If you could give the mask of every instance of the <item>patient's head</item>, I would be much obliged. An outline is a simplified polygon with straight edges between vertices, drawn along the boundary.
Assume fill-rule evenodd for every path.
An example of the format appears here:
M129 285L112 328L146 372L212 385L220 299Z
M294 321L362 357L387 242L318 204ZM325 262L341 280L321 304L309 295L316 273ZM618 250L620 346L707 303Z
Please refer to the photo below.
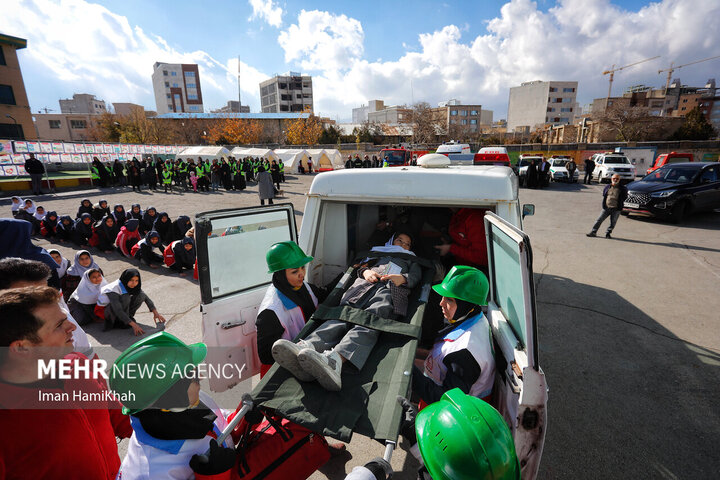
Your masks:
M393 241L393 245L402 247L406 250L411 250L412 244L412 239L408 234L402 233L396 236Z

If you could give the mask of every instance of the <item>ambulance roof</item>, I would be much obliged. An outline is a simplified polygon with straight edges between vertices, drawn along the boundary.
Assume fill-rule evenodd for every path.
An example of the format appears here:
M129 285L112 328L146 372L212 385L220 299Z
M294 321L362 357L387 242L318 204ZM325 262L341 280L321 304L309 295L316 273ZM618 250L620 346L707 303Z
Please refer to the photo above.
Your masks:
M323 173L315 177L308 195L334 200L367 203L410 203L460 205L484 205L517 200L517 177L510 168L499 166L451 166L443 168L428 168L408 166L377 169L349 169Z

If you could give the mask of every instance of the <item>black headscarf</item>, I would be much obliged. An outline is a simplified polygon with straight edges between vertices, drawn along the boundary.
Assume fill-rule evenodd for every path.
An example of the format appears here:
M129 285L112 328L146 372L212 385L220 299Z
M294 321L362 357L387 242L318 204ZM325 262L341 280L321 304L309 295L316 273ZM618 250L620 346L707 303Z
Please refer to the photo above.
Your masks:
M127 217L128 219L133 218L139 220L143 219L143 213L140 204L132 204L130 209L127 213ZM138 213L134 212L134 207L138 207Z
M124 208L121 204L114 205L112 214L119 228L125 225L126 218L127 220L127 215ZM118 206L121 209L118 212Z
M175 246L173 252L177 260L181 263L187 265L193 265L195 261L196 255L194 241L191 237L183 237ZM189 251L185 249L185 244L190 244L193 248Z
M145 240L147 245L152 249L153 248L158 248L161 252L163 251L161 239L159 233L154 230L150 230L145 236ZM151 238L152 238L154 237L158 238L158 243L154 244L151 242Z
M173 222L178 233L180 237L184 236L185 234L192 226L189 216L181 215Z
M157 218L157 211L154 206L149 206L145 211L142 218L142 223L144 228L148 229L152 229L153 225ZM150 210L155 213L154 217L149 214Z
M288 282L285 274L285 270L281 270L273 273L272 282L277 289L294 303L300 307L303 313L305 320L308 321L311 315L315 312L316 308L308 289L304 284L296 291Z
M112 216L106 215L102 219L96 226L96 230L100 229L109 240L114 241L117 236L119 229L118 224ZM109 226L106 222L110 219L114 220L113 221L113 225Z
M88 213L83 213L80 218L77 219L74 226L74 229L81 233L85 238L89 238L92 234L92 216ZM87 218L91 220L90 224L85 224L83 219Z
M56 211L51 211L46 214L44 221L43 219L43 225L48 229L55 228L58 222L58 217ZM55 219L51 219L54 215Z
M165 212L161 212L156 215L156 219L152 228L159 233L162 239L167 237L171 227L172 223L169 218L168 214ZM166 222L162 222L161 219L166 216L169 220Z
M141 291L141 279L140 274L138 270L134 268L130 268L125 270L121 275L119 280L122 284L127 292L131 295L138 295ZM132 289L128 287L128 282L134 277L138 277L138 282L136 286Z
M80 218L85 213L91 214L93 208L92 203L90 199L84 198L86 199L83 199L77 213L76 218ZM83 205L86 201L90 204L87 206Z
M131 232L135 232L139 227L139 220L135 218L130 218L132 219L127 220L126 224L124 225L127 231Z

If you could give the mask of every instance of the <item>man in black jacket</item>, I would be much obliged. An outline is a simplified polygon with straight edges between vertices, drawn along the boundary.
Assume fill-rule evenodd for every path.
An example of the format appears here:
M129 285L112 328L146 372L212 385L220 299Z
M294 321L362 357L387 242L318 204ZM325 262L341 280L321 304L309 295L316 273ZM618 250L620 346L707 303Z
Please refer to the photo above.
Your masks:
M624 202L628 195L628 191L626 187L620 184L620 176L616 174L612 176L611 183L605 187L603 193L602 212L593 226L591 232L586 235L589 237L595 237L598 230L605 219L610 215L610 224L606 232L605 237L609 239L619 217L623 207Z
M38 195L42 194L41 187L42 177L45 172L44 165L40 161L36 159L33 153L29 153L30 157L26 160L24 165L26 172L30 175L31 179L31 187L34 195Z
M588 158L584 160L585 167L584 184L591 184L592 180L592 173L594 169L595 165L593 160L590 158Z

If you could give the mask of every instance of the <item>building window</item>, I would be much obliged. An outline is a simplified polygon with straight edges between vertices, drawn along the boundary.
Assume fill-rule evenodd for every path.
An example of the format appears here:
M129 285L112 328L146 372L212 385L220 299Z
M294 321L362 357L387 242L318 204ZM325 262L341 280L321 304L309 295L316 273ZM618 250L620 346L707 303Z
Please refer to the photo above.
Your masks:
M686 107L682 107L681 110L681 111L685 111L686 109Z
M460 116L467 116L468 114L467 110L463 110L459 112L460 114Z
M164 76L168 76L168 72L167 70L163 70L163 74Z
M177 72L173 71L169 73L171 74L169 75L173 76L177 76Z
M285 111L285 112L289 111L289 109L287 105L280 105L280 111Z
M174 111L173 106L174 105L168 104L168 108L170 111Z
M302 94L296 94L296 98L299 99L303 98L302 97Z
M170 86L169 82L164 82L166 88L169 88Z
M197 100L198 98L199 97L195 94L187 94L188 100Z
M476 116L478 115L478 111L476 110L471 110L470 113L471 116Z
M174 83L171 85L175 88L179 88L179 84L178 83Z
M555 87L550 87L549 91L552 92L556 92L557 90L557 88Z
M476 125L477 123L477 119L470 119L470 124L472 125Z
M15 105L16 103L13 91L11 86L7 85L0 85L0 104L11 105Z
M74 120L70 119L70 125L72 129L83 129L87 128L85 120Z
M303 94L303 98L311 98L311 94L309 94L305 93L307 94Z
M571 108L561 108L561 112L572 112L573 109Z
M283 89L287 89L287 84L285 83L279 83L278 88Z
M683 103L687 103L687 99L683 99Z
M196 84L194 83L187 83L186 86L188 88L197 88Z
M303 88L310 88L310 83L305 82L305 83L302 84Z
M7 139L12 139L23 140L25 139L22 127L22 125L0 123L0 138Z
M170 99L171 98L171 94L167 93L169 94L166 94L166 98Z
M462 119L461 122L462 125L467 125L467 121L466 119Z
M451 110L450 113L451 116L457 116L458 113L457 110Z
M453 119L452 119L448 122L453 125L456 124L457 121Z
M563 87L563 92L566 93L570 93L575 92L575 88L571 88L568 87L564 88Z
M57 129L61 128L61 121L59 120L49 120L49 128L52 129Z
M193 71L185 71L184 73L186 77L195 77L195 72Z
M555 110L556 109L552 107L548 107L547 110L547 112L554 112Z
M569 123L569 118L566 117L562 117L556 120L557 121L564 123Z
M0 65L6 65L6 62L3 49L1 45L0 47Z

